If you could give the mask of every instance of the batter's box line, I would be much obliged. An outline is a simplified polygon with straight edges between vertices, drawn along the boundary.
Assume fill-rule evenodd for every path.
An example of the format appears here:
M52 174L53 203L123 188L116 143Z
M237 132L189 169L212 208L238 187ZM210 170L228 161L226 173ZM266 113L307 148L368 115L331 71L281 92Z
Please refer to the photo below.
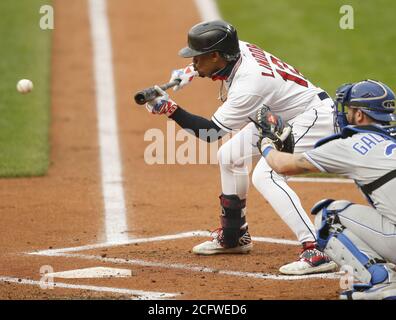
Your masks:
M134 265L159 268L182 270L192 272L210 273L229 276L253 278L258 279L281 280L302 280L319 278L320 279L336 279L340 277L335 273L294 276L278 275L254 272L248 272L227 270L223 270L194 265L175 263L170 264L159 262L134 259L110 258L95 255L77 254L70 253L75 252L103 248L107 248L139 243L144 243L180 239L192 237L209 237L211 232L199 230L169 235L159 236L147 238L139 238L126 241L111 243L106 243L66 248L46 250L28 253L30 255L71 258L77 259L92 260L108 263ZM297 241L264 237L252 237L253 241L289 245L299 245L301 244Z
M180 295L180 293L173 293L157 292L137 290L122 288L107 287L75 284L71 284L59 282L52 282L53 289L70 289L97 292L131 296L133 300L165 300L172 299ZM4 276L0 276L0 282L21 285L40 286L44 285L42 281Z
M79 259L97 261L107 263L139 266L144 267L160 268L167 269L180 270L189 272L208 273L226 276L271 280L291 281L296 280L323 279L339 279L341 275L334 273L326 273L306 275L291 276L270 274L255 272L250 272L227 270L202 266L179 263L167 263L135 259L111 258L94 255L63 253L55 253L53 252L49 255L41 254L39 255L46 256Z
M136 238L123 241L111 242L100 243L96 244L73 247L54 249L44 250L26 253L32 255L42 255L49 256L60 253L76 252L96 249L107 248L122 246L132 244L147 243L152 242L174 240L186 238L197 237L210 237L211 232L207 231L198 230L196 231L192 231L169 235L158 236L145 238ZM252 237L252 241L289 245L301 245L298 241L283 239L264 237Z

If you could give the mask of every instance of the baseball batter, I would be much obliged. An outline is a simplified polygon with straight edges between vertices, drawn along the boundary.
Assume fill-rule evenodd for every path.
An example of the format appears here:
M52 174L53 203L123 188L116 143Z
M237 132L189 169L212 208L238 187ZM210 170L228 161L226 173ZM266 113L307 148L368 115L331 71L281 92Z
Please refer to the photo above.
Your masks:
M341 106L338 117L341 133L319 141L315 149L301 153L296 153L292 155L274 150L271 139L264 138L261 143L261 150L269 165L278 173L295 174L306 172L326 172L337 173L352 178L366 197L371 206L358 205L345 200L337 201L326 199L319 202L311 211L317 216L315 220L319 245L339 266L350 266L358 283L352 289L341 293L341 299L396 299L396 271L394 263L396 263L396 198L394 197L396 186L396 126L389 126L389 121L396 121L395 108L395 95L389 87L379 81L368 80L344 85L337 90L337 101Z
M221 226L214 234L214 239L193 247L193 253L207 255L225 253L247 253L253 248L246 218L246 201L249 185L250 162L253 156L259 156L257 148L251 147L257 143L258 130L250 120L264 104L274 112L280 115L293 126L293 132L295 139L295 151L300 152L312 149L316 141L334 132L333 109L333 102L327 93L307 80L298 70L255 45L238 40L237 33L233 26L223 20L199 23L188 32L188 47L181 49L179 55L186 58L192 58L192 64L183 69L177 70L172 73L171 81L177 79L181 80L178 90L192 81L196 75L221 81L222 104L210 120L191 114L171 100L167 93L156 87L160 96L146 105L148 111L154 114L164 114L175 121L183 128L192 130L196 136L210 142L215 141L229 132L238 132L218 150L218 158L221 174L222 193L219 198L222 207ZM337 265L318 249L314 226L306 214L296 193L287 185L284 176L275 173L262 156L253 171L252 180L253 184L295 234L303 247L303 251L297 261L282 267L280 271L286 274L303 274L332 271ZM214 133L201 136L202 130Z

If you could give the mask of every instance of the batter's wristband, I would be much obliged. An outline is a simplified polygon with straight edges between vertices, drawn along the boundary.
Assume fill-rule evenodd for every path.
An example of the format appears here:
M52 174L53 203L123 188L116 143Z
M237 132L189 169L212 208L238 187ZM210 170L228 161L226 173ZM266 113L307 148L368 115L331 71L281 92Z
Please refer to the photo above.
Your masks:
M171 117L178 107L178 105L174 102L171 100L170 100L165 107L164 114L165 112L165 114L168 118Z
M265 148L262 153L262 155L266 158L270 152L271 151L274 149L273 146L270 145L266 147Z

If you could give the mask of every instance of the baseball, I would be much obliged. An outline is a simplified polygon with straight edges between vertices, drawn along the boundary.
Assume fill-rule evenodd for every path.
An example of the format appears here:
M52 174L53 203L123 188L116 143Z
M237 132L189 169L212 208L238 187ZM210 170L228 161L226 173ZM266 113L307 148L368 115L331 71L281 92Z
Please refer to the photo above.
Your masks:
M21 79L17 84L17 88L18 92L23 93L21 94L26 94L32 91L33 89L33 84L31 80L25 79Z

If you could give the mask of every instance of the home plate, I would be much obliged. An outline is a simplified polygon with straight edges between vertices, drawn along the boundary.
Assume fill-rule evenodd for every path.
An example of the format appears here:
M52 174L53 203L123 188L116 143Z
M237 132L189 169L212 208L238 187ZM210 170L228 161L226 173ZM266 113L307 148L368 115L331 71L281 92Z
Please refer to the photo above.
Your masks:
M45 276L48 278L68 278L72 279L87 278L101 278L124 277L128 277L132 276L132 271L128 269L121 269L105 267L95 267L91 268L87 268L51 273L47 273Z

